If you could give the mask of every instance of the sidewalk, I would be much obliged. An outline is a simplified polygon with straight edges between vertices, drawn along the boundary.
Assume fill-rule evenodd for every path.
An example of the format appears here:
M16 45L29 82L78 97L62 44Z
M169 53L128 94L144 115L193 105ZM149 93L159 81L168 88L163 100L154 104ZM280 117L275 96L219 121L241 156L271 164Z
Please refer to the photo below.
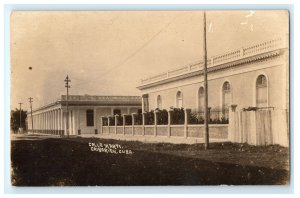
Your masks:
M138 141L146 143L168 143L183 144L187 144L204 143L204 139L202 138L188 137L188 138L172 136L171 137L161 136L154 136L144 135L146 136L138 135L133 136L131 135L113 134L109 133L111 134L83 134L71 137L78 137L89 138L93 137L95 138L112 139L119 140L134 141ZM58 135L42 134L24 133L26 134L11 134L11 141L20 140L36 140L52 138L60 138L62 137ZM226 139L216 139L210 138L209 142L228 142L228 140Z
M11 141L20 140L36 140L52 138L60 138L60 136L58 135L41 134L26 133L22 133L24 134L12 134L10 135L10 139Z
M133 135L111 134L81 134L80 137L91 137L109 139L121 140L134 141L139 141L147 143L168 143L183 144L187 144L204 143L204 139L202 138L192 138L190 137L186 138L182 137L178 137L170 136L172 137L160 136L152 136L144 135L146 136L139 135L131 136ZM209 142L226 142L229 140L225 139L214 139L210 138Z

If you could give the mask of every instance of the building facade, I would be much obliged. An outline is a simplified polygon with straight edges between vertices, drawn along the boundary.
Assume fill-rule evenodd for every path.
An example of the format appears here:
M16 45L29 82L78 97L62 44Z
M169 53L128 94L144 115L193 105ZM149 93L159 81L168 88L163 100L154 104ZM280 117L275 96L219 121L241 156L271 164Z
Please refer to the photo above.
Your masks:
M226 110L233 104L237 105L237 109L241 109L251 107L265 108L288 109L289 89L288 85L289 57L288 44L286 40L281 38L263 42L209 58L208 61L208 106L214 109ZM203 110L204 101L203 72L203 60L195 63L154 76L142 80L141 84L138 88L142 91L143 105L143 111L149 111L157 108L162 109L169 109L170 107L185 108L189 108L196 112Z
M32 132L62 135L96 134L101 132L101 116L128 114L141 112L141 98L138 96L102 96L80 95L69 95L67 100L67 95L62 95L60 99L55 102L37 109L33 110L33 117L28 112L27 120L28 130ZM33 128L32 125L32 120L33 118Z
M228 139L237 142L246 142L257 145L270 144L280 144L288 147L289 137L289 47L287 38L276 38L238 49L216 56L210 57L207 62L208 70L208 105L210 108L210 115L212 120L212 113L220 119L225 118L229 120ZM145 112L159 108L160 109L181 108L190 109L195 113L199 115L203 115L204 105L204 91L203 60L195 63L159 74L142 80L141 84L138 88L142 93L143 112Z

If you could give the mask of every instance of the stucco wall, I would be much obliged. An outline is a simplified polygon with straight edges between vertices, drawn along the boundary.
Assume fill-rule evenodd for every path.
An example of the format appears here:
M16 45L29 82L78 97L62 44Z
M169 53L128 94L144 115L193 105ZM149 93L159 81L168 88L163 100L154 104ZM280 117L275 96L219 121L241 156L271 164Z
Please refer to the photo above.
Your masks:
M215 139L228 139L228 125L226 124L215 124L213 125L209 125L209 137ZM204 125L188 125L187 130L187 137L192 138L203 138L204 129ZM171 136L174 137L180 137L184 138L184 125L171 125L170 128ZM134 134L132 134L132 126L125 126L125 135L139 135L139 136L143 135L143 127L141 126L134 126ZM157 125L157 132L156 137L168 137L168 125ZM147 125L149 126L145 126L145 135L148 136L154 136L155 125ZM118 131L117 134L122 136L123 132L123 127L118 127ZM111 133L115 133L115 127L111 125L110 129ZM104 131L107 135L107 128L109 127L104 127Z
M153 137L154 133L154 129L153 126L145 126L145 135L152 135Z
M142 135L143 130L142 132L142 126L135 126L134 129L134 135Z
M167 136L168 135L168 131L167 126L162 125L158 125L157 128L157 136Z
M105 126L103 126L103 130L102 133L107 133L108 135L109 131L109 127ZM84 132L83 134L85 134Z
M171 128L171 136L179 136L183 137L184 135L184 126L182 125L172 125Z
M117 126L117 134L123 134L123 126Z
M239 109L251 106L256 106L256 79L260 74L264 74L268 80L268 103L270 107L274 107L280 109L286 108L287 99L286 94L286 90L287 86L286 81L286 75L285 71L286 63L282 58L278 57L267 61L258 62L251 64L244 64L233 68L212 73L209 73L208 78L208 92L209 106L213 108L222 106L222 86L227 80L231 86L231 104L237 104ZM199 77L191 77L181 80L160 85L142 90L143 93L149 93L149 105L150 109L155 109L157 106L157 96L160 95L162 102L162 108L169 109L171 106L176 107L176 95L177 91L181 91L183 95L183 108L192 108L192 112L197 110L197 103L198 91L201 86L203 86L203 77L197 76Z
M125 126L125 135L132 135L132 127L130 126Z

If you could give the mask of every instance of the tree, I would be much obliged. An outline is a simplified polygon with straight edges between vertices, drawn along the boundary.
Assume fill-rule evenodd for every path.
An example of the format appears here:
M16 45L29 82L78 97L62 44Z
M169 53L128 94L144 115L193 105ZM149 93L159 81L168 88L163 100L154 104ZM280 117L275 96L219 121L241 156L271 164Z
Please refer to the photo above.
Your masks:
M17 132L20 126L20 110L18 109L14 109L16 110L11 110L11 124L10 122L11 130L15 133ZM26 124L25 124L27 116L27 111L25 111L21 110L21 127L26 130Z

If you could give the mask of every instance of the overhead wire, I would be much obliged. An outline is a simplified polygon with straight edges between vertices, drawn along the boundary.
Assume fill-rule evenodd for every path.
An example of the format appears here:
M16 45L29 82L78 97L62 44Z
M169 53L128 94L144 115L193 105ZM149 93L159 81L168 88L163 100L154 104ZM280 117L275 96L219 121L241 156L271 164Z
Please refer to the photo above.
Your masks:
M134 57L148 45L158 36L167 28L173 23L178 16L177 14L175 17L174 17L167 23L156 33L149 39L138 48L132 53L128 56L120 63L110 68L103 73L101 74L101 78L102 77L108 74L114 70L120 67L124 64L129 60ZM84 82L76 84L73 85L75 86L86 84L97 82L93 80L99 79L97 78L99 77L93 79L89 79L89 81Z

